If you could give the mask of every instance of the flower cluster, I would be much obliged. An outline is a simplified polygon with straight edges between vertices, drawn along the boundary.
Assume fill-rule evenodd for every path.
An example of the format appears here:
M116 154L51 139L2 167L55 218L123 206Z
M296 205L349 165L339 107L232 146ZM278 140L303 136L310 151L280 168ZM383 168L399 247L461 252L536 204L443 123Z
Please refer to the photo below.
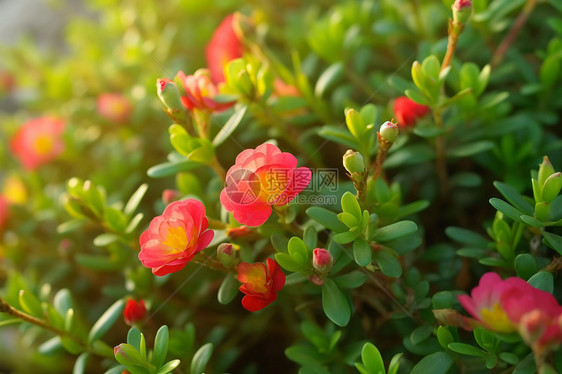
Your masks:
M562 343L562 308L552 294L534 287L518 277L510 277L503 281L498 274L490 272L483 275L478 286L473 289L470 296L466 295L459 295L458 300L465 309L488 329L503 333L519 332L523 338L535 351L543 351Z

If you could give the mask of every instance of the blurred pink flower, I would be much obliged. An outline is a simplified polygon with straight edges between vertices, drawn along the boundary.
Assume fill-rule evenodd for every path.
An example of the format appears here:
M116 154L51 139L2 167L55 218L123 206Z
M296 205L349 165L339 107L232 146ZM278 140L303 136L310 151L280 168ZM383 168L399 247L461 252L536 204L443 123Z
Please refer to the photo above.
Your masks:
M394 103L394 115L400 127L404 128L407 127L412 126L416 123L418 119L426 115L430 110L428 106L422 105L417 103L405 96L401 96L396 99Z
M206 54L207 66L210 71L210 76L213 82L218 83L224 82L224 67L229 61L243 56L243 45L235 31L234 27L235 17L234 15L228 15L221 23L214 33L206 48Z
M269 143L265 143L254 149L246 149L237 156L235 163L228 171L226 177L226 185L220 196L221 203L227 211L232 212L237 221L248 226L258 226L266 222L272 211L271 205L279 206L287 204L306 188L311 179L311 170L305 167L296 168L297 160L291 153L281 152L279 148Z
M200 201L193 199L173 202L165 208L163 214L154 218L146 231L141 234L140 241L141 250L138 256L143 265L152 269L153 274L160 276L181 270L200 251L208 246L214 235L214 231L208 230L208 223L205 208Z
M267 267L262 263L251 264L243 262L238 265L238 272L237 279L244 284L238 289L245 294L242 300L243 307L249 311L257 311L262 309L277 299L277 294L284 286L286 278L279 266L274 260L267 258Z
M177 76L184 86L184 96L181 97L182 104L188 109L200 109L212 112L225 110L231 107L235 102L220 103L213 100L213 98L219 94L217 86L211 81L210 74L208 69L199 69L192 75L187 76L182 71L178 72Z
M42 117L30 120L21 127L12 139L11 144L12 151L27 170L33 170L44 164L50 162L62 153L64 149L64 143L62 137L65 127L65 123L60 119L49 117Z
M496 273L488 272L482 276L478 286L473 289L470 296L466 295L459 295L458 300L468 313L480 321L488 328L495 331L507 333L517 331L521 329L522 320L525 329L531 329L532 323L529 313L539 310L540 316L534 315L535 321L539 316L541 320L554 321L562 315L562 308L551 293L535 288L519 277L511 277L504 280Z
M126 123L129 119L133 108L132 104L128 98L118 93L104 93L97 98L97 109L100 116L117 123L122 124Z
M144 300L137 301L133 299L129 299L127 302L123 311L123 314L125 321L128 325L132 325L137 322L145 318L146 314L146 309Z

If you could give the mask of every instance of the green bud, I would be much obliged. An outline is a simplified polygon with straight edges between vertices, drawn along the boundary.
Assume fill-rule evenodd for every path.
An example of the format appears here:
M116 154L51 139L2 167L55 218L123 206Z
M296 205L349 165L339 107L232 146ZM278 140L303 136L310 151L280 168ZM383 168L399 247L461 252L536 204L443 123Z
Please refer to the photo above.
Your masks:
M561 172L556 172L548 177L544 183L542 187L542 197L544 201L551 202L557 197L560 192L562 188L562 176Z
M453 22L460 24L465 24L469 19L471 15L473 6L471 0L456 0L452 6L453 16Z
M139 352L131 344L122 343L115 347L114 348L114 355L117 361L122 364L131 366L136 365L140 365L145 364L141 357Z
M397 138L399 133L399 129L398 125L393 123L389 121L387 121L381 125L379 132L380 136L386 141L390 143L393 143L396 139Z
M343 164L346 170L352 175L355 173L360 174L364 173L365 169L364 160L361 153L354 151L350 149L344 154L343 159Z
M544 156L543 161L539 166L538 177L539 186L543 186L545 182L548 177L555 173L555 171L547 156Z
M535 218L540 221L546 221L548 218L550 214L550 203L545 201L541 202L539 202L535 204Z
M221 264L227 268L232 267L236 262L236 254L233 247L231 243L223 243L218 246L217 251L217 258Z
M168 79L158 79L156 84L157 88L157 93L159 98L166 108L172 111L183 111L184 109L181 100L181 94L178 88L174 82Z
M419 88L423 90L425 86L425 76L421 65L418 61L414 61L411 71L412 78L413 80L415 85Z
M359 140L364 134L366 129L366 125L360 113L355 110L351 108L347 108L345 111L346 121L347 126L349 130L353 135L353 136Z

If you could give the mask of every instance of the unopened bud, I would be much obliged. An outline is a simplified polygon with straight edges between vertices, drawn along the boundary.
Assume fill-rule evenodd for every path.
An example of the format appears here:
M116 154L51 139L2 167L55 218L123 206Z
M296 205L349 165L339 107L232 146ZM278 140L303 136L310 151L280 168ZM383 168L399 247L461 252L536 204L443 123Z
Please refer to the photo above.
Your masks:
M167 205L174 201L179 200L182 196L181 192L180 192L176 190L169 189L165 189L162 194L162 198L163 202Z
M471 15L473 6L471 0L457 0L452 4L453 20L454 22L460 24L465 24L469 19Z
M228 243L223 243L218 246L217 251L217 258L221 264L227 268L231 267L235 264L236 260L236 255L232 244Z
M161 78L163 79L158 79L156 84L157 88L157 94L161 101L168 110L173 111L183 111L184 109L181 100L181 94L178 88L175 83L171 80L166 78Z
M545 181L542 187L542 197L544 201L551 202L557 197L560 192L562 188L562 176L561 172L556 172L548 177Z
M251 234L251 230L246 226L242 226L238 227L229 228L226 230L226 234L228 238L232 240L242 238L247 236Z
M390 143L393 143L396 139L397 138L399 133L399 129L398 125L389 121L387 121L381 125L379 132L380 136L386 141Z
M548 321L546 317L542 311L538 309L535 309L527 313L522 316L519 323L519 332L526 344L531 345L537 341L541 337L547 326Z
M475 327L479 326L479 323L475 320L463 316L457 311L453 309L434 309L433 312L434 316L439 323L449 326L460 327L466 330L471 330Z
M354 151L350 149L344 154L343 159L343 164L345 168L350 174L350 175L354 175L355 173L359 174L363 174L365 170L364 160L361 153Z
M313 265L314 269L323 274L328 273L332 269L334 261L333 257L330 252L326 249L322 248L317 248L313 250Z
M548 177L555 173L555 171L547 156L544 156L543 161L539 166L538 177L539 186L543 186L545 182Z

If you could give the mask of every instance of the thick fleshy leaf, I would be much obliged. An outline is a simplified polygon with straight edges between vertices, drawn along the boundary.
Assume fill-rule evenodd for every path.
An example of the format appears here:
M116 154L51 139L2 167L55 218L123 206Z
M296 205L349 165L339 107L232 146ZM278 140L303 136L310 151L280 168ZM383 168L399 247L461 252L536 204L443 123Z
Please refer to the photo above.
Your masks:
M400 238L412 234L416 232L418 228L416 224L412 221L400 221L390 225L379 228L374 234L373 239L378 242L386 242Z
M236 110L212 141L213 146L217 147L223 143L235 130L241 122L248 108L247 106L242 106Z
M229 272L221 284L219 288L217 296L219 303L225 305L229 303L237 296L238 292L239 283L236 279L235 275Z
M164 362L165 361L168 349L169 333L168 328L165 324L158 329L155 339L152 360L153 365L157 368L161 367Z
M205 373L206 368L209 361L211 357L214 347L212 343L207 343L200 347L194 355L191 363L191 367L190 374L200 374Z
M417 363L412 370L410 374L445 374L449 369L452 365L454 361L453 357L448 354L444 352L436 352L426 356Z
M338 326L343 327L347 325L350 319L351 311L348 301L344 295L333 280L328 278L322 286L322 304L324 312L328 318Z
M91 343L96 340L102 337L113 325L119 317L120 317L125 305L125 300L119 299L106 310L100 317L93 326L89 333L88 342Z

